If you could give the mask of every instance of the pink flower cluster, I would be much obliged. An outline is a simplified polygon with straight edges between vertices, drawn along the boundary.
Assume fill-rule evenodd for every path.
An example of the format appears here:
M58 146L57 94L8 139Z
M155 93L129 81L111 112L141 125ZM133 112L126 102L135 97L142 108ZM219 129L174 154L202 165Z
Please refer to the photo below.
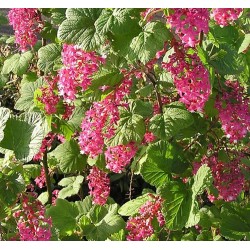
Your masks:
M173 54L169 56L170 61L167 63L162 63L162 67L168 70L172 74L178 93L180 96L180 101L185 104L187 109L191 112L198 111L202 112L205 104L209 97L211 92L211 88L209 80L209 74L208 70L204 67L196 53L195 55L187 54L186 50L181 48L177 45Z
M43 27L43 22L42 24L41 18L38 12L38 9L32 8L13 8L9 11L8 16L10 23L10 25L12 25L15 32L15 42L20 45L20 50L25 52L30 45L31 47L35 45L37 41L37 34L41 31Z
M41 202L35 199L26 195L23 195L21 199L22 199L22 209L19 210L12 215L17 219L17 227L19 232L20 240L23 241L49 241L51 238L52 232L51 234L52 222L51 218L46 218L45 215L45 208L41 203Z
M34 161L37 161L42 160L44 152L51 147L52 144L56 136L56 134L54 134L51 132L50 131L44 139L43 138L42 144L39 151L33 158Z
M213 177L214 179L214 185L217 189L219 193L219 199L223 199L226 201L232 201L236 199L236 198L243 189L244 185L244 176L241 170L240 165L240 157L236 156L234 159L227 163L225 163L219 160L215 155L208 156L210 157L204 156L202 159L200 163L195 163L194 166L194 173L198 171L199 167L204 164L206 164L211 168ZM215 196L211 196L213 201L214 200Z
M161 213L161 209L163 201L164 200L160 197L152 194L150 195L152 200L147 201L145 204L140 207L138 216L129 218L127 222L126 229L130 232L127 236L127 240L132 241L140 241L145 239L151 236L154 232L154 230L152 222L154 218L157 218L160 227L163 227L165 224L165 220L163 214Z
M110 139L114 134L114 127L117 123L119 119L119 115L118 106L122 105L122 101L125 95L129 94L132 85L132 81L125 79L122 84L118 87L110 94L103 100L99 102L94 102L92 108L87 111L81 125L82 130L79 137L79 143L82 153L95 157L103 152L104 140L105 138Z
M209 13L208 9L202 8L175 8L177 9L173 9L173 13L172 13L167 17L167 21L175 31L175 32L180 38L185 47L193 47L199 43L199 35L202 30L204 34L208 33L209 29Z
M243 10L242 8L214 8L213 10L212 8L211 16L217 23L219 25L222 27L224 27L228 25L233 23L236 19L237 20L240 14Z
M230 81L226 81L225 84L229 89L231 91L223 91L222 96L218 97L215 106L219 112L219 118L222 124L222 128L226 135L230 140L231 143L235 143L239 140L246 136L247 133L250 129L250 117L249 106L248 108L249 103L248 99L244 97L244 88L240 86L239 82L235 81L234 82Z
M130 143L126 145L121 145L110 147L108 147L106 152L105 153L105 157L107 165L105 166L113 172L117 173L121 173L124 169L124 167L130 163L131 159L135 156L137 149L137 148L133 142Z
M46 183L45 170L43 166L41 169L41 172L39 176L35 178L35 179L34 181L39 188L43 188L45 185Z
M97 71L100 65L105 62L104 58L99 56L94 52L87 52L81 49L76 46L64 44L63 47L62 58L64 66L59 72L59 79L58 86L60 93L66 101L71 101L76 99L76 95L79 91L86 90L91 83L91 78L93 74Z
M101 205L104 205L106 202L110 193L110 180L105 172L100 170L98 167L94 166L90 171L89 175L87 176L89 191L90 189L90 195L93 196L93 203Z
M57 111L57 107L56 107L60 99L58 95L55 92L57 83L59 78L58 79L58 76L50 80L48 77L46 80L48 84L48 86L44 86L40 88L41 92L42 92L42 96L37 98L37 100L44 104L44 107L46 114L51 115L51 114L55 114Z
M91 109L87 111L81 125L82 131L79 137L79 143L82 153L90 155L91 157L95 157L102 153L104 144L104 139L105 137L109 138L114 135L114 131L113 127L119 119L119 114L118 109L114 102L110 99L105 98L102 102L94 102Z

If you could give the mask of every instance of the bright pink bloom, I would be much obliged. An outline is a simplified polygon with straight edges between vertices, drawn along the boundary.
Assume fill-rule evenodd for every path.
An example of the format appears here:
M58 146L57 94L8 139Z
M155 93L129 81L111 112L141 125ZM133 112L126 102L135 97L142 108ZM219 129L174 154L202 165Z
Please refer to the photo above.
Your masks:
M208 156L210 157L204 156L202 159L200 163L196 163L194 171L194 173L196 173L201 165L206 164L211 168L213 177L214 179L214 186L216 187L219 192L219 199L223 199L226 201L231 201L236 199L239 194L243 189L245 180L244 181L244 176L241 170L240 157L236 157L236 158L227 163L225 163L219 160L215 155ZM215 197L214 196L210 196L210 197L212 201Z
M154 229L152 223L153 219L156 217L160 227L163 227L165 224L165 220L163 215L161 211L163 200L161 197L152 195L151 193L150 197L151 195L152 200L147 201L145 204L140 207L138 216L129 218L127 222L126 229L130 232L127 236L127 240L132 241L140 241L145 239L149 237L154 233Z
M60 99L56 92L57 90L57 83L59 78L57 75L55 78L51 79L48 77L46 78L46 82L49 84L46 86L41 87L40 89L42 93L42 96L37 98L37 100L44 104L44 107L46 114L51 115L51 114L55 114L57 111L57 107L56 107Z
M18 45L19 44L21 52L22 51L26 51L30 45L32 47L36 44L37 40L37 34L41 31L43 27L43 22L42 24L41 18L38 12L38 9L32 8L13 8L9 11L8 16L10 23L10 25L12 25L15 32L15 41Z
M126 145L120 145L112 147L108 147L106 152L105 153L105 157L107 165L106 167L112 171L116 173L121 173L124 169L124 167L130 163L131 159L135 156L137 149L137 147L133 144L135 143L130 143Z
M43 138L42 144L40 148L40 150L33 158L34 161L37 161L42 160L43 156L43 153L48 149L51 147L56 135L51 132L49 132L44 139Z
M46 218L45 215L46 210L45 208L41 203L41 202L31 197L24 195L23 195L21 199L22 201L22 209L19 210L12 215L18 220L17 223L17 227L19 232L20 240L23 241L48 241L50 240L52 235L51 230L52 226L52 222L51 218Z
M90 191L90 194L93 198L93 203L101 205L103 205L106 203L110 193L110 180L106 173L105 172L100 170L98 167L94 166L90 171L90 172L87 178L88 182L88 186Z
M99 102L94 102L92 108L87 111L81 125L82 130L79 137L79 143L82 153L95 157L103 152L104 142L105 138L109 139L114 135L115 131L115 126L120 118L119 113L118 106L123 105L122 101L125 96L130 93L132 82L130 79L124 79L123 83L118 87L110 94L103 100Z
M244 88L240 86L239 82L235 81L236 82L226 81L225 85L230 88L230 91L223 91L222 96L218 97L216 101L215 107L219 110L219 116L222 126L222 128L226 135L230 140L231 143L235 143L239 140L245 137L247 133L250 129L250 114L248 104L249 106L249 101L244 95Z
M216 8L212 9L211 17L214 18L214 19L217 23L219 25L222 27L226 26L230 24L233 24L234 21L238 19L239 16L243 10L242 8Z
M36 177L34 181L35 181L36 185L40 188L43 188L46 184L46 180L44 167L41 168L41 172L40 176Z
M79 91L83 91L87 89L90 84L91 86L91 78L94 73L99 69L99 67L105 60L104 58L99 56L94 52L87 52L81 49L76 46L64 44L63 47L62 57L64 66L59 72L59 79L58 86L60 93L66 101L72 101L76 99L76 95Z
M209 30L209 13L208 9L202 8L175 8L177 9L173 9L173 13L172 13L167 17L167 21L171 26L171 28L175 30L175 32L180 38L185 47L192 47L196 46L199 42L199 34L200 34L202 30L204 34L207 34Z
M185 104L186 108L191 112L198 111L202 112L205 104L209 97L211 92L211 88L209 80L209 74L208 70L204 67L196 53L195 55L187 54L187 51L181 47L175 46L175 52L168 58L170 59L168 63L162 63L162 67L168 70L172 75L178 92L180 96L180 101Z

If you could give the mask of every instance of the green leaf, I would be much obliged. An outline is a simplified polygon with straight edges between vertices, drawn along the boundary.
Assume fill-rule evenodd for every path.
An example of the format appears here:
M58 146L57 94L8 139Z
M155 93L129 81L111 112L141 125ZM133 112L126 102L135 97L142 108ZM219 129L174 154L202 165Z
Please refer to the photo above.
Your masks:
M250 34L245 34L244 40L243 41L240 47L239 48L238 53L241 53L245 51L249 47L250 43Z
M66 18L66 8L56 8L52 9L51 19L51 23L55 25L60 25Z
M38 60L37 65L39 69L46 73L53 71L53 68L56 63L61 60L61 46L57 44L53 43L40 48L38 51Z
M96 27L98 32L101 33L106 34L110 32L116 35L122 34L126 34L131 28L135 28L136 27L133 27L138 25L138 16L136 12L140 12L139 8L138 10L131 8L117 8L113 10L109 9L104 9L101 15L98 19L96 23Z
M4 174L0 172L0 203L2 203L6 205L7 206L11 207L16 201L18 194L24 191L25 189L24 181L23 180L21 176L16 173L12 173L8 175L4 175Z
M169 180L169 169L166 163L165 155L167 146L166 143L162 142L159 142L152 144L148 147L144 162L142 164L140 172L144 180L150 184L154 186L159 187L164 184Z
M138 59L144 63L148 62L151 59L155 57L157 51L162 50L164 45L164 42L171 39L171 34L164 23L160 22L151 22L147 23L143 30L137 37L133 38L133 39L130 46L132 51L137 55Z
M51 207L47 209L47 216L51 216L53 224L53 225L59 232L61 236L69 235L73 235L72 234L76 227L76 218L78 215L78 211L77 207L74 203L61 199L58 198L56 201L56 205Z
M238 54L237 50L233 45L227 44L220 44L220 47L213 50L214 53L211 55L210 59L210 63L216 70L219 74L226 75L231 75L240 74L244 70L246 66L244 60L244 55L240 54Z
M7 83L9 78L7 77L9 76L5 75L0 74L0 88L4 87L6 83Z
M44 192L40 194L37 198L44 206L48 201L48 192Z
M149 200L150 200L150 197L147 192L147 194L145 194L136 198L136 199L131 200L122 205L119 209L118 212L121 216L132 216L136 215L139 211L139 208Z
M15 109L23 111L27 111L31 110L35 108L34 97L35 91L39 88L44 84L44 82L42 78L39 78L35 83L33 82L27 82L24 84L22 84L20 92L21 96L20 97L17 101L15 105Z
M234 203L227 203L229 204L224 204L222 209L221 216L221 226L220 230L222 235L226 238L230 240L240 240L244 239L244 237L248 235L249 238L250 234L250 208L249 203L247 206L243 207L238 204Z
M11 72L20 76L21 76L27 71L29 64L33 57L33 55L31 51L28 51L20 55L19 53L13 55L5 61L2 70L2 74L8 74Z
M10 110L6 108L2 107L0 107L0 143L4 137L4 131L8 118L9 120L10 114Z
M59 27L58 34L58 38L62 41L71 44L75 44L80 46L84 50L89 51L94 50L101 45L104 41L104 37L97 32L95 23L101 13L102 9L95 8L89 9L87 8L83 9L79 8L75 9L68 8L66 12L67 19L63 21Z
M211 41L211 38L215 39L215 41L219 44L224 43L229 44L233 44L235 45L239 36L239 34L237 28L234 26L230 25L223 27L218 26L220 25L212 25L210 29L210 31L208 35L208 37Z
M24 177L28 178L28 179L32 178L34 179L40 175L41 173L41 165L37 164L26 164L28 165L23 165L23 171Z
M62 144L57 147L52 153L52 155L56 157L59 162L59 166L60 170L64 173L74 173L78 171L82 171L86 166L86 159L87 159L85 155L80 154L80 149L78 144L75 140L71 139L70 141L66 141Z
M119 83L123 79L123 75L120 73L119 69L115 68L110 69L102 68L92 76L91 86L90 84L89 88L95 90L104 85L109 86L113 86Z
M34 72L29 72L27 73L22 76L21 85L22 86L27 83L33 82L31 83L33 83L37 81L38 77L36 73Z
M78 194L79 191L84 178L83 176L79 176L75 177L70 177L64 178L57 184L64 187L63 189L59 191L58 198L64 199L68 197L70 197L74 195Z
M189 127L193 122L193 118L190 112L187 111L182 103L178 102L174 102L169 105L165 106L163 110L163 114L158 114L154 116L154 117L150 119L149 129L160 139L164 140L168 140L172 137L178 134L178 132L182 129Z
M145 132L145 124L142 116L140 115L134 114L124 109L123 109L120 115L120 119L117 126L115 136L108 141L110 142L108 142L110 146L115 146L125 144L123 145L127 144L132 141L135 142L140 143L142 140L144 136Z
M92 204L92 198L91 196L87 196L81 201L76 201L75 203L78 209L80 215L85 215L89 212L93 205Z
M185 185L180 181L173 181L169 182L165 185L159 188L158 193L159 191L159 195L165 199L163 207L163 211L165 218L167 228L171 229L172 230L182 229L185 225L188 219L190 211L191 203L191 198L190 200L191 195L189 191L187 190Z
M124 229L125 225L125 223L121 216L117 214L118 207L116 203L111 205L106 205L103 207L95 205L90 211L88 215L89 218L94 226L92 230L86 231L86 238L89 240L94 240L103 241L107 239L111 234L117 233L122 229Z
M132 113L140 115L145 118L146 118L152 115L153 113L153 108L151 103L142 101L143 100L136 99L138 100L134 100L131 102L131 106L130 109Z
M194 196L202 194L205 188L209 187L211 184L213 179L211 169L206 165L202 165L199 169L195 175L194 180L194 182L192 186L192 191Z
M13 116L9 118L6 124L4 131L4 137L0 144L0 146L6 149L13 150L17 159L27 162L31 160L35 154L37 154L39 151L45 134L43 121L41 117L38 113L34 113L30 112L23 115L19 117L15 117Z
M85 112L86 111L85 108L81 107L75 107L75 108L69 120L68 119L68 124L75 130L79 130L80 128L81 123L83 119Z

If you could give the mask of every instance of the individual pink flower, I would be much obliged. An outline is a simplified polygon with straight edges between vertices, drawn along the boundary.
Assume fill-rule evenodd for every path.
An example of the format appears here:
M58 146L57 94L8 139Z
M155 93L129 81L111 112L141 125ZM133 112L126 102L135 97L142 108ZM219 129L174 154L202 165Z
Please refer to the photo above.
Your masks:
M130 162L133 157L135 156L137 149L137 148L133 142L130 143L126 145L121 145L110 147L108 147L106 152L105 153L105 157L107 165L105 166L113 172L117 173L121 173L124 169Z
M88 185L90 192L89 192L92 197L93 197L93 202L94 204L103 205L106 203L110 193L110 180L106 173L98 168L99 167L94 166L90 171L90 172L87 178L88 181Z
M237 20L239 16L243 10L242 8L214 8L213 10L212 8L211 16L216 22L216 23L222 27L228 26L229 24L233 24L235 20Z

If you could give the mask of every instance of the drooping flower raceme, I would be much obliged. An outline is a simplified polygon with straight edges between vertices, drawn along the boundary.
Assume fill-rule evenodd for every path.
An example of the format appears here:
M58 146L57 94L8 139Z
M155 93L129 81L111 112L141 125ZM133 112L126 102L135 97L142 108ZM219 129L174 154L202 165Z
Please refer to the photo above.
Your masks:
M37 161L42 160L44 152L51 147L54 140L56 136L56 134L54 134L51 132L49 132L44 139L43 138L42 144L39 151L33 158L34 161Z
M173 54L169 56L169 63L162 63L162 67L168 70L172 74L178 93L180 96L180 101L186 105L187 109L191 112L198 111L202 112L205 104L209 97L211 92L211 88L209 80L209 74L208 70L204 67L196 53L195 55L187 54L187 51L177 45Z
M209 29L208 23L209 21L209 13L208 9L204 8L175 8L177 9L173 9L173 13L169 13L171 14L167 17L167 23L169 23L171 27L180 38L185 47L193 47L199 43L199 35L202 30L204 34L208 33Z
M43 188L45 185L46 183L45 170L43 166L41 169L41 172L39 176L35 178L35 179L34 181L39 188Z
M47 85L40 88L41 92L41 96L36 98L38 99L37 100L44 104L44 107L46 114L51 115L51 114L55 114L57 111L56 105L57 105L60 99L56 92L57 88L57 84L59 77L57 76L52 79L46 78Z
M242 8L214 8L213 10L212 8L211 16L217 23L219 25L222 27L228 26L229 24L233 24L234 21L238 19L239 16L243 10Z
M99 67L105 60L103 57L99 56L94 52L87 52L77 47L78 46L64 44L63 46L62 59L64 66L59 72L59 79L58 86L60 93L66 101L72 101L76 99L76 94L80 91L86 90L91 83L91 76L97 71Z
M127 236L127 240L132 241L140 241L146 239L151 236L154 232L154 230L152 222L154 218L156 218L158 222L160 227L164 226L165 224L165 220L161 211L163 199L160 197L152 194L150 200L140 207L138 216L129 218L127 222L126 229L130 232Z
M107 165L105 166L113 172L117 173L121 173L126 165L128 165L133 157L135 156L137 149L134 143L130 142L132 143L130 143L126 145L120 145L111 147L111 146L107 148L107 150L105 153L105 157Z
M88 186L90 191L90 194L93 198L93 203L101 205L104 205L106 202L110 193L110 180L106 173L98 168L99 167L94 166L90 171L90 172L87 178L88 182Z
M237 156L234 159L227 163L220 161L217 156L213 155L209 156L210 157L204 156L202 159L200 163L198 163L194 164L195 168L195 169L194 173L198 171L199 167L204 164L206 164L211 168L213 177L214 179L214 186L218 189L219 193L219 199L223 199L226 201L232 201L236 199L236 198L243 189L244 185L244 176L241 170L240 159L242 158ZM212 195L213 199L215 198Z
M38 9L32 8L13 8L9 11L8 16L10 23L13 27L15 34L15 42L20 46L20 50L22 51L26 51L27 50L30 45L31 47L35 45L37 41L37 34L41 31L43 27L43 22L42 24L41 18L38 12Z
M17 227L19 232L19 236L21 241L49 241L51 238L51 234L52 222L51 218L46 218L45 215L46 210L39 200L35 199L26 195L22 195L21 199L22 201L22 208L14 213L13 215L17 220Z
M250 129L250 114L248 106L249 101L244 95L244 88L240 86L239 82L235 81L226 81L225 84L231 91L223 91L222 95L217 98L215 106L219 112L219 118L222 125L222 128L226 135L230 140L231 143L235 143L239 140L246 136L247 133Z
M132 83L131 79L124 79L123 83L118 87L110 94L103 100L99 102L94 102L90 110L87 111L81 125L82 130L79 137L79 143L82 153L95 157L103 152L104 142L105 138L110 139L114 134L115 130L115 126L119 119L119 113L118 106L122 105L122 101L125 95L129 94Z

